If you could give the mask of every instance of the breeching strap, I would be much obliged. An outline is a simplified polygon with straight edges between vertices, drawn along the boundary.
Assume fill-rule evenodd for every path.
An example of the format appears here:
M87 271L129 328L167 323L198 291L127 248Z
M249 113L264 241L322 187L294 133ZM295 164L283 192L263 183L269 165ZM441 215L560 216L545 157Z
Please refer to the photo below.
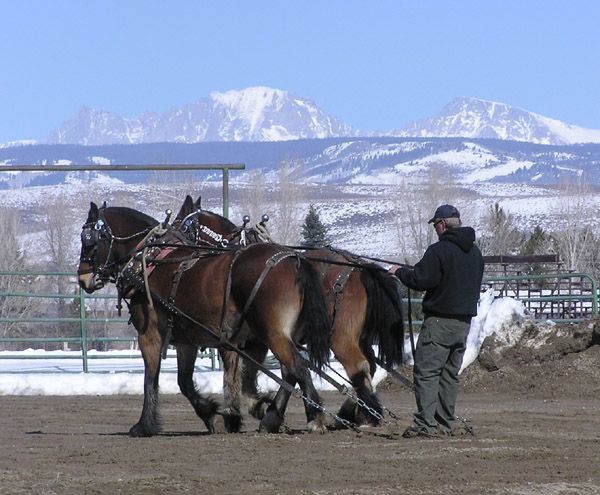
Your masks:
M293 251L281 251L276 253L267 260L264 267L253 288L241 312L237 314L235 322L232 328L232 332L234 332L238 329L255 298L257 293L265 278L272 269L283 260L291 256L298 257L297 253ZM221 335L223 335L222 331Z

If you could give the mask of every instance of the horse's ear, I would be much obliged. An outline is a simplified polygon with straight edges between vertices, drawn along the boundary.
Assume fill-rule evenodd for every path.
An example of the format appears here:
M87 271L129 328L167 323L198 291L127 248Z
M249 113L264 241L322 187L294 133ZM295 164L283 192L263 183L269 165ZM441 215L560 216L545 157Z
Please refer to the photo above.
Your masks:
M189 214L193 212L194 211L193 200L191 196L187 195L181 207L179 212L176 217L176 220L181 220Z
M196 210L201 210L201 194L196 200L194 204Z
M86 223L95 222L99 217L99 211L98 207L94 202L90 202L90 209L88 213L88 218Z

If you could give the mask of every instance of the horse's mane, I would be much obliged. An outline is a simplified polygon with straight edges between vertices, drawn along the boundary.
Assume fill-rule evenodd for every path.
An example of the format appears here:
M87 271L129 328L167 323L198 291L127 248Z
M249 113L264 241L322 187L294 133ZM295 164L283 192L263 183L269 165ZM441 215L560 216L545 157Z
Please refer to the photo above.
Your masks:
M150 216L137 210L128 207L114 206L112 207L106 207L106 211L111 211L120 214L129 216L136 220L146 224L150 226L156 225L159 223L157 220Z
M228 229L231 231L235 230L237 227L234 223L225 217L214 212L205 210L201 210L200 214L204 214L213 217L219 221L223 224L224 228Z

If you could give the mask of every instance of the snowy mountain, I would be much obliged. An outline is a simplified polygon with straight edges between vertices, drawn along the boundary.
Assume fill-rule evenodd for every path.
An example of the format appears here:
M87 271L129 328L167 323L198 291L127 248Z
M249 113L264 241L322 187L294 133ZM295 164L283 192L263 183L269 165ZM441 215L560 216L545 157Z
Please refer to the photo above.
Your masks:
M286 141L290 140L354 136L439 137L486 138L554 145L582 143L600 143L600 130L592 130L569 124L505 104L467 97L455 98L436 115L413 122L402 130L379 133L357 130L325 113L313 102L285 91L266 87L252 87L237 91L214 92L207 98L161 113L147 112L136 118L125 118L113 112L83 107L48 136L47 144L81 144L88 145L152 143L165 142L188 143L234 141Z
M263 87L251 87L240 91L214 92L209 97L179 108L173 108L161 114L145 113L137 118L129 119L112 112L82 107L76 114L50 133L47 140L48 144L80 144L91 145L114 144L130 144L162 142L193 143L211 141L277 141L312 138L321 138L353 135L351 127L326 114L310 100L293 95L285 91Z
M435 116L413 122L399 132L392 133L392 135L418 137L454 137L487 138L531 142L531 143L560 145L565 144L600 142L600 130L592 130L568 124L524 110L501 103L492 102L474 98L462 97L453 100L447 105Z

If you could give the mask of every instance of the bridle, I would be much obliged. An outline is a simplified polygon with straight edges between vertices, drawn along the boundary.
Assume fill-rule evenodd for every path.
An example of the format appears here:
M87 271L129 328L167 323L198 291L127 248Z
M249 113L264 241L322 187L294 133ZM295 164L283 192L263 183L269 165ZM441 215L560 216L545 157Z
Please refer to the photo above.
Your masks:
M119 259L111 260L114 256L113 251L115 244L127 242L133 239L144 236L151 231L154 227L148 227L131 235L122 237L114 235L104 216L104 212L105 206L98 209L98 219L94 221L88 222L83 225L81 234L82 252L80 256L80 263L87 263L92 268L84 269L78 269L77 274L80 275L91 273L95 274L101 281L116 282L116 274L112 269L120 264L125 259L130 259L130 254ZM107 256L103 264L99 267L98 258L99 246L102 241L109 243ZM136 246L133 251L137 250L138 246Z
M197 209L180 220L176 220L172 225L186 236L189 241L196 245L206 244L213 247L228 248L233 241L236 245L245 246L248 244L268 242L261 238L260 233L256 231L257 225L264 225L269 219L268 215L263 215L261 219L261 224L258 224L253 228L249 228L250 217L246 214L242 219L242 224L240 227L233 225L232 231L226 234L217 232L206 225L201 224L198 218L200 214L214 215L210 212Z
M197 245L204 244L214 247L227 248L231 240L238 233L236 232L230 235L226 236L215 231L206 225L199 223L198 215L204 212L200 209L186 215L182 220L173 222L173 227L178 228L178 230L186 236L188 240Z

